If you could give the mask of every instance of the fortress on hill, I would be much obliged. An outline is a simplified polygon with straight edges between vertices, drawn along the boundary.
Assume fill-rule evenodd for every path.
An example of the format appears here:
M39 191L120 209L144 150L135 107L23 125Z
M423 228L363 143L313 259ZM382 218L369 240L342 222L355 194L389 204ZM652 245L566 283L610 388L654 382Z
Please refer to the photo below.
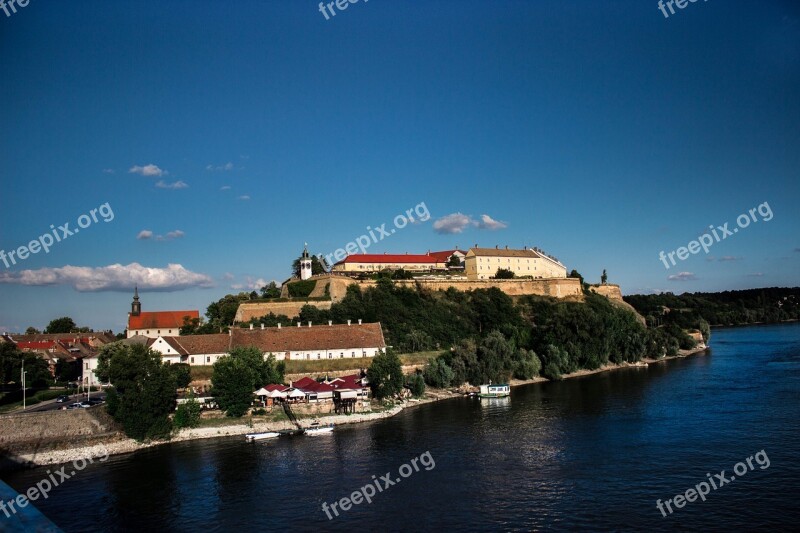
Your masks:
M451 288L462 291L495 287L512 297L530 295L582 299L583 291L579 278L567 278L567 268L555 258L536 248L511 249L507 247L481 248L476 246L466 251L456 249L422 254L351 254L332 266L330 273L311 275L311 262L306 249L300 259L302 276L285 281L281 291L281 298L274 301L242 302L237 311L234 322L246 322L272 313L291 317L298 316L303 305L311 305L320 309L328 309L345 296L348 286L355 284L365 289L377 285L374 274L402 270L413 275L412 279L393 279L396 285L435 291L445 291ZM601 285L590 289L615 301L622 302L622 296L618 285ZM292 298L291 285L302 282L307 286L310 281L316 282L303 296ZM510 279L495 279L498 268L513 272L514 277Z

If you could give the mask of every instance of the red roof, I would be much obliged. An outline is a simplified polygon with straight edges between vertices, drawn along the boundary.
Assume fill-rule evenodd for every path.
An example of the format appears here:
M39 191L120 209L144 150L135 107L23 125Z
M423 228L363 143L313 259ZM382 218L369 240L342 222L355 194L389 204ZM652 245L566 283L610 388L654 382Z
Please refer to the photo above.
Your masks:
M29 341L27 342L18 342L17 346L22 349L49 349L53 347L56 341Z
M137 316L129 315L128 322L128 330L171 328L178 329L184 325L184 318L187 317L191 320L194 319L199 319L199 311L195 310L188 310L186 311L172 311L142 312Z
M362 378L360 374L353 374L355 375L342 376L334 379L330 382L334 389L361 389L365 387L362 384Z
M275 390L276 390L283 392L290 388L284 385L276 384L270 384L264 387L267 391L271 392Z
M434 258L439 262L448 262L450 258L455 252L459 252L466 256L466 252L461 250L453 249L455 250L440 251L434 252L430 252L430 256Z
M437 261L434 257L428 254L352 254L336 264L351 263L387 263L391 264L414 263L436 263Z
M313 379L309 377L304 377L297 381L292 383L293 388L306 388L315 385L317 382Z

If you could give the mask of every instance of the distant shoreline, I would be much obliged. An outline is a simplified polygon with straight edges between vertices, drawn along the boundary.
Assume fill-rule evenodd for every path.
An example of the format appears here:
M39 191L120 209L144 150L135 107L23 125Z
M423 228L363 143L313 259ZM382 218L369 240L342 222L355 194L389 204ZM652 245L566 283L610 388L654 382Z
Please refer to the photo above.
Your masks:
M745 327L756 326L761 326L780 325L793 323L800 322L800 319L788 319L783 321L773 322L758 322L741 324L727 325L710 325L710 328L719 329L725 329Z
M223 426L196 428L182 430L170 440L141 443L129 438L115 438L106 442L60 450L28 453L19 453L18 458L25 460L31 468L64 463L88 457L126 454L166 444L177 442L244 435L248 433L297 429L290 421L272 422L256 422L251 425L243 421L242 423ZM386 411L374 413L358 413L351 415L338 415L320 416L318 420L336 425L356 424L389 418L407 409L433 402L455 398L462 398L465 394L439 389L429 389L426 397L418 400L406 401ZM652 364L683 358L705 352L710 348L704 345L692 350L681 350L679 354L658 359L643 359L638 363L609 364L593 370L580 370L573 373L563 375L561 379L571 379L626 368L647 367ZM516 387L551 381L541 376L530 380L516 380L512 379L509 383L511 387Z

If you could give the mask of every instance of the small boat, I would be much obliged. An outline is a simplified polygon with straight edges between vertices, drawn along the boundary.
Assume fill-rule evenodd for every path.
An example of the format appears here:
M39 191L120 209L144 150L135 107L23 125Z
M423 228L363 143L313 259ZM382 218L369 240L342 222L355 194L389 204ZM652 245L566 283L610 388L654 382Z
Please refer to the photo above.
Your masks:
M507 384L490 384L486 385L481 385L479 395L480 398L501 398L510 396L510 386Z
M321 425L318 423L313 423L312 425L304 430L304 434L311 436L325 434L333 432L335 426L331 425Z
M275 432L264 432L260 433L254 433L246 434L245 436L247 441L253 441L274 438L279 437L281 433Z

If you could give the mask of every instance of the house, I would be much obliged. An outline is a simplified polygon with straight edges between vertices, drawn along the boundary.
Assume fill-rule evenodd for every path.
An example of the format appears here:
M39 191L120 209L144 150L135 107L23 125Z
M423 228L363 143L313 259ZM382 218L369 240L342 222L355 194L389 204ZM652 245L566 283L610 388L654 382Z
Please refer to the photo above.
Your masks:
M156 338L162 335L169 336L181 336L180 329L185 323L195 320L199 321L199 310L142 312L139 299L137 286L133 299L127 323L127 338L138 335L142 335L151 338Z
M468 251L465 257L465 267L466 275L469 280L492 279L496 274L498 269L506 269L512 271L519 278L528 277L536 279L543 278L567 278L567 268L557 260L541 251L525 247L523 250L494 247L496 248L480 248L476 246Z
M221 357L227 354L232 347L232 335L222 334L191 335L175 337L163 336L148 340L148 347L162 354L162 360L171 363L186 363L192 365L213 365Z

